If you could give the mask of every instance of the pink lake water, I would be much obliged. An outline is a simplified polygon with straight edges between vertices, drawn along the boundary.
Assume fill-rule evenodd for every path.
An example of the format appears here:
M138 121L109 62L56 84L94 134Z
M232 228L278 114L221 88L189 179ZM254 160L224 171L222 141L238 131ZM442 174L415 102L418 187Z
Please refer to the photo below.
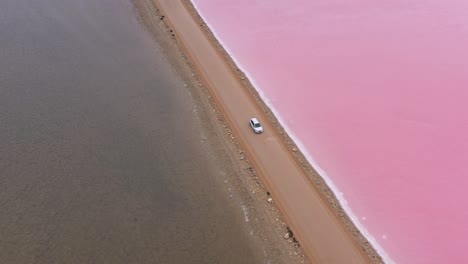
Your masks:
M389 1L351 0L193 0L201 14L243 70L247 72L268 103L273 108L316 166L320 167L322 175L327 178L356 222L391 263L468 263L468 101L468 0L395 0Z

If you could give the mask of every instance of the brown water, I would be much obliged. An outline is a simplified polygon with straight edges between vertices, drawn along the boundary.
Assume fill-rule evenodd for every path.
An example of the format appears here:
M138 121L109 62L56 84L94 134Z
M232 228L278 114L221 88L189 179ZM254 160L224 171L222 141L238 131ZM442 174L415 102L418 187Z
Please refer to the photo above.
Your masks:
M1 0L0 5L0 263L253 263L258 261L251 242L245 232L241 208L229 201L229 195L221 190L218 177L224 173L223 168L213 160L217 153L206 144L208 129L201 123L195 102L184 86L183 80L171 67L161 49L138 22L131 2L126 0Z

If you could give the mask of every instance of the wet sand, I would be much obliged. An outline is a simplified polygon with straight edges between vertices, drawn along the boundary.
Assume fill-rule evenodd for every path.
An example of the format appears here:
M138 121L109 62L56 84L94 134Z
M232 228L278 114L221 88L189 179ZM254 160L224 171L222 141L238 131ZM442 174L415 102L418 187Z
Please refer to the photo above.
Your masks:
M26 1L7 0L0 3L0 70L0 263L263 263L286 263L301 262L300 257L289 256L295 248L280 236L285 230L279 218L271 221L275 209L266 202L263 190L248 171L240 168L242 163L232 151L235 145L225 140L222 128L211 121L217 118L193 87L191 77L183 67L175 67L165 48L164 39L155 40L136 16L133 4L129 1L97 0L66 1L62 0ZM153 30L155 36L163 33Z
M323 181L318 180L314 183L304 169L297 157L297 149L293 149L276 128L278 125L266 121L271 119L267 109L254 97L246 87L247 83L245 79L229 61L204 24L185 1L153 0L161 10L160 16L174 32L179 44L185 52L188 59L194 66L213 97L238 141L245 150L248 158L272 194L274 203L278 206L286 218L302 248L312 262L321 263L365 263L382 261L369 244L356 229L330 194L329 189L323 186ZM254 135L248 125L248 119L254 116L259 117L264 124L265 133L261 135Z

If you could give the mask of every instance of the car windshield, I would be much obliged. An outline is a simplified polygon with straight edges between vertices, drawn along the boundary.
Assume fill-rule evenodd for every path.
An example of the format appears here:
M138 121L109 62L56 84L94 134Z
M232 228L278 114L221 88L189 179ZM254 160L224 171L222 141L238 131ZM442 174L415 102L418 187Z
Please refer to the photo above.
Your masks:
M254 127L258 127L257 128L262 126L259 124L261 123L254 123Z

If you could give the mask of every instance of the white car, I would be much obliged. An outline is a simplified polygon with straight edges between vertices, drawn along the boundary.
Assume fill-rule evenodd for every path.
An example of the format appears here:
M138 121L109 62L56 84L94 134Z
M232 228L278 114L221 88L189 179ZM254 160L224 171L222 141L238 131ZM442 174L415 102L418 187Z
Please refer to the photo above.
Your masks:
M264 133L263 132L263 128L260 123L257 119L258 118L254 118L250 119L250 123L249 121L251 127L256 134Z

